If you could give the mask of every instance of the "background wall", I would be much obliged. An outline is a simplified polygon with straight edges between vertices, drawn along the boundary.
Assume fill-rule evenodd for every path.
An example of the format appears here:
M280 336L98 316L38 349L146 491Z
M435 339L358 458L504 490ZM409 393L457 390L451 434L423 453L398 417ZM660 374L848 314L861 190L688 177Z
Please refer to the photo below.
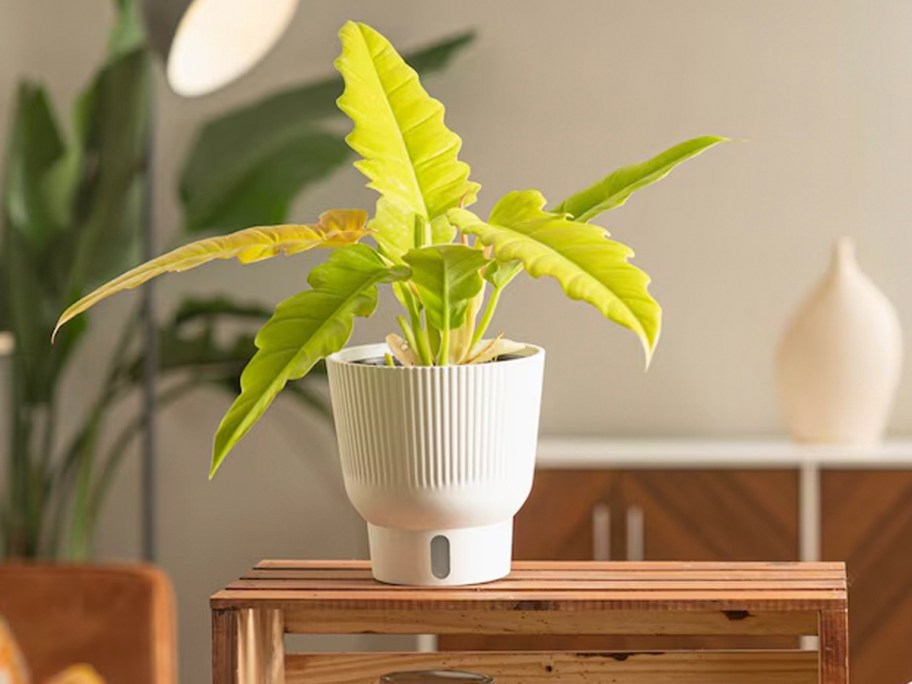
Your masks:
M606 323L584 305L566 303L555 283L525 280L510 290L494 327L514 338L539 342L549 350L542 429L545 434L738 436L781 432L772 374L773 349L788 317L825 266L831 241L840 234L856 237L861 263L896 304L903 322L912 320L907 168L912 146L912 4L899 0L653 0L649 2L474 0L451 3L424 0L303 2L297 19L281 45L256 71L225 92L197 101L180 100L161 87L159 142L158 239L166 247L180 221L172 183L199 120L278 86L325 73L337 51L336 29L349 17L368 21L405 48L469 27L479 29L478 43L428 86L448 107L447 123L465 139L463 155L484 187L478 209L486 211L502 192L536 186L554 201L621 164L640 160L686 137L712 132L748 140L708 153L606 218L605 226L638 250L637 263L654 275L653 292L666 307L665 330L653 367L644 375L639 345L631 335ZM161 562L175 580L181 609L183 682L204 682L208 675L208 593L262 556L364 556L362 525L343 498L329 429L287 405L276 406L211 483L206 480L210 437L228 401L222 394L202 393L161 416ZM45 79L60 102L69 103L100 57L110 7L104 0L0 0L0 137L7 126L13 84L24 73ZM185 292L219 290L275 302L303 287L305 270L320 257L307 255L279 264L214 266L162 284L163 309ZM126 467L106 518L100 550L107 556L128 556L137 552L136 470ZM304 221L330 206L373 206L359 174L349 170L301 198L294 215ZM374 319L358 326L353 342L375 341L392 328L388 301ZM912 428L912 381L902 383L891 430L906 433ZM93 384L101 356L88 355L69 387L76 393ZM120 322L116 301L97 312L97 321ZM97 326L98 350L104 346L105 326Z

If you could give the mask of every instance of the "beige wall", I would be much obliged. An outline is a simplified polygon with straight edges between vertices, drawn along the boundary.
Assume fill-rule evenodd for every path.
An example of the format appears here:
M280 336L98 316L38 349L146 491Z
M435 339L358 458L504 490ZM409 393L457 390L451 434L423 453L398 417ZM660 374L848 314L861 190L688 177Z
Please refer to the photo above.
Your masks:
M667 309L663 339L651 371L644 375L637 342L581 304L567 304L553 282L522 282L509 293L495 326L514 338L536 341L549 349L542 431L549 434L638 435L754 435L780 432L772 374L772 351L788 315L825 265L830 240L845 233L858 239L861 262L896 304L903 322L911 319L908 170L912 145L912 4L901 0L678 0L648 1L412 0L305 2L290 32L277 51L249 77L221 94L193 102L162 93L160 132L159 240L165 245L180 220L170 184L198 121L229 105L327 70L337 50L335 31L349 17L368 21L405 48L471 25L479 28L479 42L446 73L428 84L448 106L448 123L465 138L464 155L483 187L481 210L506 190L537 187L555 200L622 163L639 160L685 137L711 132L748 139L709 154L607 218L606 225L638 250L638 263L654 275L654 292ZM360 524L342 497L329 432L285 405L274 409L210 484L205 480L210 436L226 403L225 397L206 393L163 415L161 423L161 561L175 580L182 610L183 682L206 682L208 638L206 598L210 591L262 556L358 556L364 553ZM107 8L105 0L1 0L0 5L0 125L6 122L10 87L19 73L40 74L67 101L98 57ZM310 256L276 265L213 267L163 285L164 306L182 293L206 289L275 301L301 287ZM112 556L135 552L136 473L128 469L109 511L101 547ZM295 215L306 220L326 206L370 206L372 198L355 172L346 172L301 198ZM912 382L902 383L892 429L904 433L912 429ZM391 326L388 302L375 319L359 327L354 341L378 340ZM91 382L98 353L88 355L71 388ZM117 304L99 313L98 320L117 321Z

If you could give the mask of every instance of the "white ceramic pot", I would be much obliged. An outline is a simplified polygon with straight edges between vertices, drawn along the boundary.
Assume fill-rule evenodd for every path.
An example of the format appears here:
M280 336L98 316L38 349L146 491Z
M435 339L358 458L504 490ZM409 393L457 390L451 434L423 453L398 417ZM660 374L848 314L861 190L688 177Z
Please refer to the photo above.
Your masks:
M778 382L783 410L792 437L803 442L873 445L881 439L890 413L901 371L902 351L901 329L895 310L885 296L859 268L851 240L844 238L836 242L829 271L801 307L783 336L777 355Z
M387 583L421 585L459 585L491 581L509 574L512 551L512 519L529 495L533 479L545 351L530 344L511 359L478 365L434 367L389 367L358 362L382 357L389 350L384 343L344 349L326 359L344 481L349 498L368 524L373 577Z

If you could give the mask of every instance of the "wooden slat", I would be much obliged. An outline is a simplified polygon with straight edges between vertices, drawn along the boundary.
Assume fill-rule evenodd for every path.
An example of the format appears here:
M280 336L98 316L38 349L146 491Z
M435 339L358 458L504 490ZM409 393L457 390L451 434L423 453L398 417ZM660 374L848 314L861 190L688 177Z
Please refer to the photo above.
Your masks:
M212 663L212 684L238 684L238 636L239 636L237 611L231 610L213 610L211 616L212 647L211 651Z
M238 669L242 683L253 682L257 684L285 684L284 663L285 658L284 645L284 619L281 611L269 610L247 610L238 612Z
M552 580L545 582L538 580L517 580L507 579L497 582L497 589L502 592L551 591L591 591L595 592L622 591L650 592L680 590L687 593L694 591L730 591L733 587L740 591L761 591L779 592L785 588L800 591L823 591L828 593L843 589L845 582L837 580L816 580L801 583L776 581L768 579L725 581L716 579L710 580L673 580L669 579L641 580L588 580L570 581ZM407 586L382 585L370 580L331 579L319 580L281 579L243 579L234 581L228 586L227 590L272 590L313 592L349 590L405 594L413 594L416 588ZM425 590L439 593L453 591L445 587L433 587ZM484 588L476 587L475 592L484 592Z
M584 603L603 610L649 609L665 611L746 610L817 610L836 609L845 605L845 590L783 590L775 592L725 589L688 591L677 590L659 591L625 590L590 592L584 591L550 591L534 590L514 592L489 589L472 591L462 588L445 591L416 589L404 595L391 588L366 591L300 591L273 589L255 590L223 590L214 595L210 601L212 608L278 608L298 602L308 604L316 608L361 608L365 610L401 607L407 604L416 610L433 609L502 609L548 611L574 610Z
M580 684L598 681L616 684L805 684L817 684L817 653L809 651L764 652L680 652L619 654L597 653L443 653L399 654L391 653L290 655L286 667L286 684L363 684L376 681L380 675L395 670L412 670L442 668L480 671L493 676L497 684L533 684L559 681L563 684Z
M579 571L618 570L658 570L683 571L715 569L720 570L770 570L776 572L786 572L803 573L825 570L844 572L844 562L719 562L709 561L693 562L671 561L538 561L513 561L512 566L513 570L544 570ZM321 569L326 570L349 569L370 570L370 562L366 560L263 560L254 567L258 569L280 568L293 569Z
M666 569L640 570L514 570L509 576L499 581L530 580L591 581L636 579L641 580L663 580L681 578L683 574ZM692 570L683 575L688 579L699 580L775 580L785 582L801 582L819 580L841 581L846 577L843 570L816 570L799 573L778 573L767 570L723 570L710 568ZM354 580L374 581L370 569L304 569L275 567L262 569L254 568L243 575L241 579Z
M848 658L848 614L846 610L839 611L827 611L820 614L819 632L820 636L820 684L848 684L849 679Z
M511 609L499 610L452 610L389 608L381 610L337 609L305 609L298 603L292 602L285 607L285 628L287 633L302 634L353 634L374 633L399 634L479 634L677 635L792 636L816 635L818 626L818 611L802 611L753 613L695 612L660 612L641 610L608 611L582 607L566 611L527 611Z

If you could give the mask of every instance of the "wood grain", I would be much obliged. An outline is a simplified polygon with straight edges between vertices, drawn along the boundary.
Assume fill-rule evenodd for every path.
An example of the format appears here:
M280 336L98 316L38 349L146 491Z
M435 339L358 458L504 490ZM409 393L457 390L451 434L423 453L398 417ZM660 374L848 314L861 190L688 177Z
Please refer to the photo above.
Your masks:
M212 684L239 684L238 641L239 632L238 611L229 609L228 610L214 609L211 614L212 648Z
M826 611L821 613L819 631L820 684L848 684L849 678L848 639L848 614L846 610L839 611Z
M912 591L910 585L912 564L912 472L890 470L877 472L853 470L849 471L827 470L821 476L822 555L830 559L846 559L851 589L850 632L851 680L864 684L904 684L912 680L912 649L908 647L912 626Z
M569 611L523 610L523 606L504 610L434 610L423 608L416 610L406 608L373 610L353 609L308 610L294 604L288 604L285 614L286 632L296 634L418 634L463 635L488 634L515 635L547 635L544 641L553 643L558 635L612 635L739 635L754 636L787 635L799 636L816 634L818 626L818 611L800 611L728 614L718 611L701 613L662 611L607 611L600 609L581 609Z
M761 684L818 684L817 653L792 651L788 652L752 652L730 653L691 652L671 653L587 653L533 652L513 654L488 652L474 653L403 654L399 653L294 655L289 657L287 668L287 684L363 684L376 681L380 675L396 670L451 669L478 671L492 676L498 684L533 684L559 681L563 684L590 684L597 681L615 684Z
M238 614L238 642L237 647L238 669L241 682L260 684L285 684L284 620L283 613L277 610L240 610Z

